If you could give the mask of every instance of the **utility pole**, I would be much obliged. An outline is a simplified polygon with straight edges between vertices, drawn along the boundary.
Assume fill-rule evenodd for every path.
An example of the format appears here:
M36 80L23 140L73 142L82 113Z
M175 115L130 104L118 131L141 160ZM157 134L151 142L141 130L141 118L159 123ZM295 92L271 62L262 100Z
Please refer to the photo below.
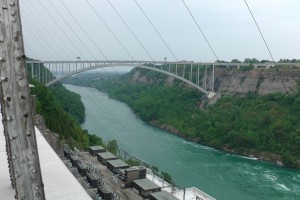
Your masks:
M27 76L25 65L25 58L21 22L19 4L19 0L0 0L1 3L0 14L0 88L2 118L8 153L10 172L11 170L12 184L16 191L15 199L22 200L45 200L45 197L40 167L36 139L33 120Z

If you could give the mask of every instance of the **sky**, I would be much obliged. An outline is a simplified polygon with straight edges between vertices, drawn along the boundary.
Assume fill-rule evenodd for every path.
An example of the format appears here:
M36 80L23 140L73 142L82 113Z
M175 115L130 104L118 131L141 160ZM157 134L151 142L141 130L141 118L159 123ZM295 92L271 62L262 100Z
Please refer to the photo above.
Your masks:
M169 61L183 60L199 62L214 62L216 58L181 0L136 0L164 40L163 41L141 11L134 0L32 0L28 1L20 1L21 16L26 56L42 60L75 60L79 57L83 60L154 60L161 61L165 58ZM260 60L271 60L270 55L249 12L244 0L184 0L219 59L229 61L233 59L238 59L242 61L246 58L256 58ZM246 0L250 7L276 61L282 58L294 59L300 59L300 0ZM112 4L134 34L132 34L108 2ZM64 4L68 8L73 17L69 13Z

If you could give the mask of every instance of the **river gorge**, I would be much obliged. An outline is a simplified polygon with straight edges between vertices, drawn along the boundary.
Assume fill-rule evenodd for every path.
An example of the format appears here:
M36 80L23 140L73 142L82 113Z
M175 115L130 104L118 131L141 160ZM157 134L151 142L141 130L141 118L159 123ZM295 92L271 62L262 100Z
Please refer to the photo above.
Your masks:
M98 91L92 88L69 85L63 85L68 89L79 94L85 107L86 117L82 127L106 140L117 140L119 147L131 154L139 157L151 165L156 166L161 170L168 172L172 176L176 183L184 187L197 187L217 199L231 200L250 199L256 199L265 200L269 199L280 200L300 199L300 171L278 166L273 164L223 152L191 142L145 123L136 116L126 104L109 98L107 94Z

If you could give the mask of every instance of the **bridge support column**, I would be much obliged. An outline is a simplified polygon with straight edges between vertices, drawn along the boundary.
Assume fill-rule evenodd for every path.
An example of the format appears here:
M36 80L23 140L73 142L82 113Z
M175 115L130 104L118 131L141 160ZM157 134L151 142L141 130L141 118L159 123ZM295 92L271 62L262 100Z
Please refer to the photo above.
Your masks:
M57 78L58 76L58 63L55 63L55 68L56 66L55 72L56 70L55 75Z
M35 64L31 63L31 77L33 80L34 74L33 72L35 71L33 71L34 69L33 65Z
M191 63L190 74L190 80L192 83L192 65Z
M51 65L49 62L49 67L47 72L46 75L47 76L48 74L48 79L45 84L46 84L52 80L50 80L50 76L51 72L50 74L51 70Z
M40 71L41 67L41 63L39 63L38 72L38 82L41 83L41 76L40 78L41 74Z
M205 65L205 68L203 82L203 87L206 92L207 88L207 65Z
M197 73L197 86L199 86L200 79L199 68L199 63L197 66L198 70L197 68L198 75Z
M213 65L212 68L212 79L211 83L212 81L212 86L211 91L214 92L214 77L215 69L215 65Z

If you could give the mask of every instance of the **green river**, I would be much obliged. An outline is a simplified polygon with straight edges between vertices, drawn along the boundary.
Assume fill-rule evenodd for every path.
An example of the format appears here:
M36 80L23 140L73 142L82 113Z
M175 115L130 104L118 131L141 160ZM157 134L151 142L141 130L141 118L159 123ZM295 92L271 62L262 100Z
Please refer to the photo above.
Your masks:
M69 85L63 85L68 89L81 95L86 111L86 117L85 122L82 127L99 136L106 140L116 139L120 148L133 155L136 155L150 164L156 166L161 170L168 172L178 184L184 187L197 187L215 198L219 200L287 200L300 199L300 171L274 165L269 163L233 155L191 142L162 130L153 127L145 123L135 116L135 115L127 105L118 101L109 98L107 94L103 93L91 88Z

